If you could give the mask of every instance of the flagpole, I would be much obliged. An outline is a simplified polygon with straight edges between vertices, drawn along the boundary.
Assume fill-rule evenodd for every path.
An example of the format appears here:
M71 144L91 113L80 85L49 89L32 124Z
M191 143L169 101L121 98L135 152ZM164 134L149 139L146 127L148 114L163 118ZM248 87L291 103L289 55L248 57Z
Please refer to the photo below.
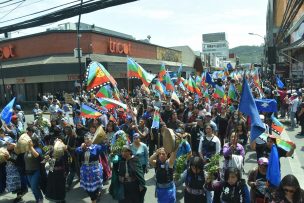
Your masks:
M129 75L128 64L127 67L127 84L128 92L128 96L130 94L130 90L129 79ZM128 61L128 57L127 55L127 59Z

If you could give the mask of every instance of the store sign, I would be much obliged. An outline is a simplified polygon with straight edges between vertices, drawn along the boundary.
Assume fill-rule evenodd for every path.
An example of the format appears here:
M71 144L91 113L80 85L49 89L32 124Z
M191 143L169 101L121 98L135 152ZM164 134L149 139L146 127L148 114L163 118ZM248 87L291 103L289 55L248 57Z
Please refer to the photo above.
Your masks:
M15 56L14 52L13 47L10 43L9 45L1 47L0 48L0 59L6 59L11 58Z
M79 75L67 75L67 80L70 81L79 80Z
M121 54L130 55L131 49L131 45L130 41L129 43L124 43L117 41L112 40L112 38L110 38L109 41L109 51L114 54L114 53L117 54Z
M181 62L181 52L175 50L159 47L157 47L157 59L160 60L166 61Z

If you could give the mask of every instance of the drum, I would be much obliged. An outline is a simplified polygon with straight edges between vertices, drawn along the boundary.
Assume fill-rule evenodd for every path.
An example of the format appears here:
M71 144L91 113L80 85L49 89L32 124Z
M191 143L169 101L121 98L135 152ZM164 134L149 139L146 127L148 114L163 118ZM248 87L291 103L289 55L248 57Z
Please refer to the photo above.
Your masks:
M99 144L103 142L106 138L106 134L102 126L100 126L97 128L92 141L93 141L93 144Z
M0 163L3 163L7 161L8 160L4 157L8 155L9 157L9 153L7 149L3 147L1 148L0 149Z
M172 129L164 127L161 131L162 131L163 142L163 146L166 152L169 153L173 152L178 146L181 139L180 136L175 133Z
M55 159L59 159L60 158L64 155L65 145L61 140L55 140L54 145L54 149L53 156Z
M29 150L29 141L31 141L31 139L27 133L25 133L21 135L18 140L17 145L18 153L24 153Z

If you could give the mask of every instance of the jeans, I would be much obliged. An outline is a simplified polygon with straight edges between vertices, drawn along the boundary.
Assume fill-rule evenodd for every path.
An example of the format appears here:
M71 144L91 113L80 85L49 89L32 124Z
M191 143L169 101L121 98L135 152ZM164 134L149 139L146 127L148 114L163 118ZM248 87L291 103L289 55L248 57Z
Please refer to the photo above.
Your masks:
M291 110L290 114L291 128L295 128L296 126L295 118L296 116L296 112L292 112Z
M212 203L213 201L213 199L214 191L206 191L206 195L207 203Z
M33 171L35 172L29 175L27 175L27 179L30 185L32 191L34 195L36 201L38 202L38 201L43 199L43 197L42 193L40 189L39 182L40 184L40 170L35 170L37 171Z

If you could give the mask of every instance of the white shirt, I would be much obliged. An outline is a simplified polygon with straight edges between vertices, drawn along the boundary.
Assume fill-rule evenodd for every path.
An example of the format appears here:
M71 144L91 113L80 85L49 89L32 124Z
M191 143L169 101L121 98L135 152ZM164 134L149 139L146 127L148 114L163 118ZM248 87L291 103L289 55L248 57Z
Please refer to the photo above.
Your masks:
M291 111L293 112L297 112L297 109L299 105L299 100L297 96L295 99L291 101Z
M216 143L216 149L215 153L220 153L221 148L221 144L219 139L218 137L213 135L214 136L209 137L205 136L201 136L199 144L199 147L198 152L202 152L202 143L205 137L209 142L211 139L213 140L211 141Z

